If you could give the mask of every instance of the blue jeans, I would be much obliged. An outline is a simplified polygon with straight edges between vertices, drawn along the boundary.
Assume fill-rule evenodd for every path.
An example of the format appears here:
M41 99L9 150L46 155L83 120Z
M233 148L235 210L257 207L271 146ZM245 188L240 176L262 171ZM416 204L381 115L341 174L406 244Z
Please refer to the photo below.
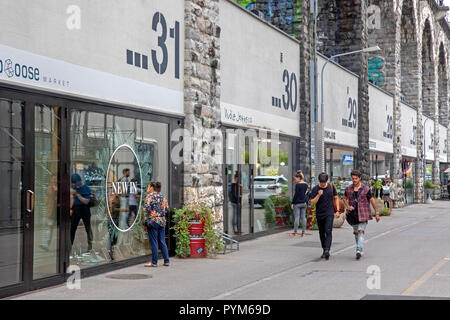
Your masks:
M294 205L294 232L297 233L299 224L300 218L302 219L302 232L304 233L306 229L307 220L306 219L306 203L300 203Z
M162 227L155 223L155 227L153 227L147 228L149 238L151 247L152 249L152 264L157 264L158 260L158 243L159 243L164 260L164 263L169 263L169 259L168 250L167 246L165 242L165 227Z
M363 222L355 225L352 225L354 232L356 244L356 251L361 253L363 251L364 233L368 223L367 222Z
M233 213L232 218L232 222L233 232L238 232L238 204L236 203L230 202L232 207Z

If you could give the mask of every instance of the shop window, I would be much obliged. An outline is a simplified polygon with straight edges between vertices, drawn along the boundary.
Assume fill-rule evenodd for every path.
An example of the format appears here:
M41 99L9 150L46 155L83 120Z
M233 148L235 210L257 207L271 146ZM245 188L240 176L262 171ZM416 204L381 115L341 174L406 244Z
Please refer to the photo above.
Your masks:
M81 212L74 200L71 201L71 240L73 241L70 255L71 263L87 267L149 254L150 250L147 234L143 231L142 222L144 215L143 204L149 182L159 180L162 184L162 193L167 196L169 188L168 169L169 164L168 151L168 124L160 123L85 111L74 111L71 115L71 152L72 194L75 187L87 186L95 197L90 195L91 200L95 198L94 206Z

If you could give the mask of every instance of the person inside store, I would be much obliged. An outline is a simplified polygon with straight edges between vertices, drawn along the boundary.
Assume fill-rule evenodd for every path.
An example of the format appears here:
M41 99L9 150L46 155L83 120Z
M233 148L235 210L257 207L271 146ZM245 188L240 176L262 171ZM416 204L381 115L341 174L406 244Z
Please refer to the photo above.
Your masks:
M232 217L232 225L234 234L239 234L239 230L238 221L240 220L238 216L238 212L239 190L239 173L240 172L236 171L233 178L232 182L229 186L228 194L229 200L231 204L233 212Z
M48 252L53 236L54 230L56 229L57 221L57 205L58 191L57 176L53 175L50 180L49 184L46 191L45 206L47 211L45 216L46 220L46 227L48 228L47 232L47 236L44 243L39 246L44 250Z
M128 203L129 210L128 208L127 224L129 228L133 223L137 216L138 212L138 205L140 201L140 198L141 188L138 187L132 189L130 186L129 202ZM136 178L132 178L131 181L133 184L134 182L137 187L137 181L138 182Z
M130 169L128 168L124 168L122 172L123 172L123 176L118 180L121 182L129 182L130 173Z
M91 228L91 215L89 203L92 199L91 191L89 187L82 182L80 175L75 173L71 178L72 185L71 194L71 243L73 247L73 245L76 233L78 226L80 220L82 220L87 234L88 247L88 251L92 251L93 236Z
M152 250L152 261L143 265L146 267L157 267L158 259L158 245L160 246L164 261L164 266L169 266L169 260L168 249L165 240L165 236L166 216L169 209L168 202L164 195L161 192L161 182L151 182L148 186L144 209L145 207L146 218L144 221L144 228L148 233L150 243Z
M108 199L109 203L109 212L110 218L108 222L108 226L109 239L110 249L109 253L111 258L111 260L115 260L116 246L118 239L119 231L116 226L120 225L119 224L119 219L121 211L121 203L119 195L115 193L111 193Z

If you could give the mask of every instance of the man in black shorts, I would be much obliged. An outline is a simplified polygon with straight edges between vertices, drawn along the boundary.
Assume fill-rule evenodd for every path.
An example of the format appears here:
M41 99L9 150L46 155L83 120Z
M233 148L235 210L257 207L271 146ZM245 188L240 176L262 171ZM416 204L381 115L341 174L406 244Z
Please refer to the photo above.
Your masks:
M328 175L325 173L320 173L318 177L319 181L319 185L315 186L312 190L310 204L312 205L316 205L316 215L320 238L323 251L321 258L329 259L332 240L332 230L334 217L339 217L339 199L336 190L332 185L328 183Z

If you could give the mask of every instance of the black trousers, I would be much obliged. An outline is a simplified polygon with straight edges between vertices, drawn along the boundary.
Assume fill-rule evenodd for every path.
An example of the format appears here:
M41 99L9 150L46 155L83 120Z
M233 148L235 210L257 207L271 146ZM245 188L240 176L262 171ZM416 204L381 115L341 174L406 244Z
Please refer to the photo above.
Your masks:
M88 250L92 249L93 237L91 226L91 217L90 208L86 205L74 205L72 210L71 225L71 242L73 246L76 233L78 226L80 220L82 220L87 234L88 244Z
M324 251L329 251L331 247L332 241L332 231L333 227L334 215L327 215L329 216L321 217L317 217L317 223L318 225L321 244Z
M129 226L131 225L133 221L130 220L130 219L133 213L136 219L137 215L137 213L138 209L137 206L133 205L130 205L129 208L129 212L127 218L127 225Z

